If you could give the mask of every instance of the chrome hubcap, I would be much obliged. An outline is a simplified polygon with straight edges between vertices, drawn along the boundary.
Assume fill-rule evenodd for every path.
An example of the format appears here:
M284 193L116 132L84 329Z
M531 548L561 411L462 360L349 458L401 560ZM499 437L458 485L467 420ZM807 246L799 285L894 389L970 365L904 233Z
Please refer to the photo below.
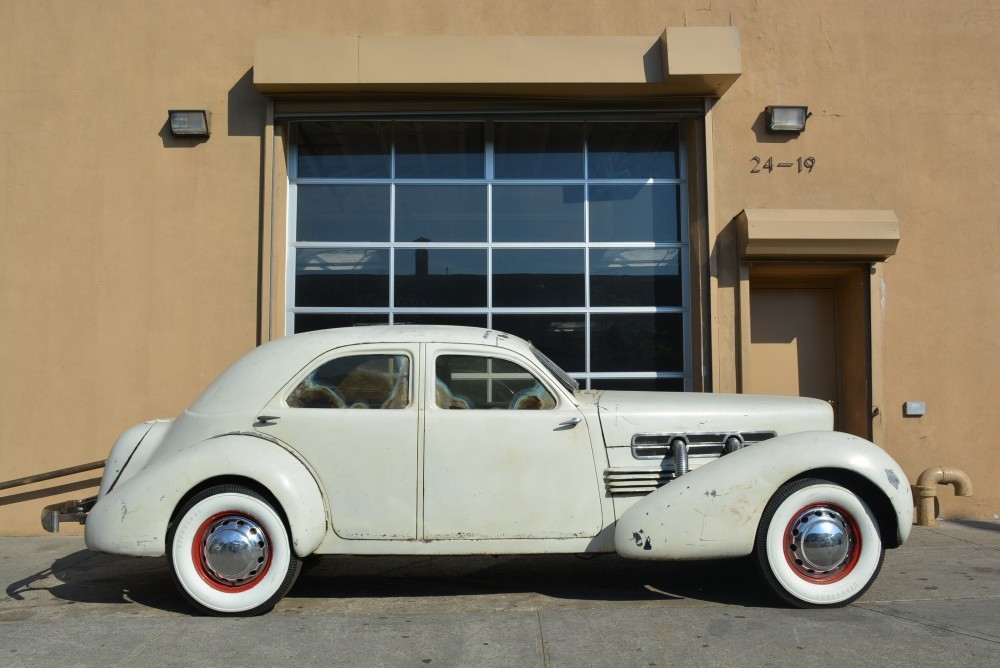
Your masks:
M246 586L264 572L269 558L269 546L265 532L256 522L244 516L236 515L223 515L210 521L204 529L201 551L202 563L208 575L218 582L230 586Z
M851 523L840 510L827 506L815 506L802 510L789 524L786 538L788 561L800 576L812 580L832 580L846 574L853 565L858 547L856 536Z

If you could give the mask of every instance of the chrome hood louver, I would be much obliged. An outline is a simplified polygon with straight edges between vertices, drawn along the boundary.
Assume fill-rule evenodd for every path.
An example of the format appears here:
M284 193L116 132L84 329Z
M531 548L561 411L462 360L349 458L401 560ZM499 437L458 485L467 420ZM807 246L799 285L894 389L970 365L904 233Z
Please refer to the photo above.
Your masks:
M747 395L717 395L713 394L622 392L609 391L601 394L598 406L610 464L604 475L606 492L617 495L648 494L686 471L705 464L727 453L784 434L807 431L830 431L833 425L832 408L824 402L812 399Z

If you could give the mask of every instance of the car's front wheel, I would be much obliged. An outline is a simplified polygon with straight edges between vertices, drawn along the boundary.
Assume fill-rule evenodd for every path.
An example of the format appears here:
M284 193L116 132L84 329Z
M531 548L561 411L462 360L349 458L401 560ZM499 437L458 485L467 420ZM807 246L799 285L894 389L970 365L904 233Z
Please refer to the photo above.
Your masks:
M302 561L293 553L285 520L262 495L244 486L229 484L206 489L193 497L176 513L167 534L167 554L175 582L183 595L201 611L214 615L251 616L266 613L288 592L298 575Z
M779 596L797 607L840 607L853 602L868 589L880 571L885 555L877 520L868 505L850 490L827 480L808 478L790 482L778 490L766 506L756 537L755 558L766 581Z

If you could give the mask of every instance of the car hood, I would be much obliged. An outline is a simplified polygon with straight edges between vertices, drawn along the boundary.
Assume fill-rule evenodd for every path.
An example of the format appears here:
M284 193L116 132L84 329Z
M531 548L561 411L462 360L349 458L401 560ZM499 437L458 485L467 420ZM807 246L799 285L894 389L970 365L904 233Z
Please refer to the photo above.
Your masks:
M630 447L633 435L639 433L687 433L769 431L778 435L806 431L830 431L833 427L832 407L827 402L809 398L726 394L604 391L598 399L599 416L607 447Z

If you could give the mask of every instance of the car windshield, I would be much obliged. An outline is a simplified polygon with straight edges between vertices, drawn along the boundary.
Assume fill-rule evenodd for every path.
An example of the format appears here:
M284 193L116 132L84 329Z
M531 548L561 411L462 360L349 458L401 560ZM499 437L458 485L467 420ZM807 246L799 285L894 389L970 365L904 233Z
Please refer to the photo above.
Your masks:
M535 356L559 381L562 385L572 393L576 393L579 389L579 383L557 365L533 345L529 344L532 352Z

